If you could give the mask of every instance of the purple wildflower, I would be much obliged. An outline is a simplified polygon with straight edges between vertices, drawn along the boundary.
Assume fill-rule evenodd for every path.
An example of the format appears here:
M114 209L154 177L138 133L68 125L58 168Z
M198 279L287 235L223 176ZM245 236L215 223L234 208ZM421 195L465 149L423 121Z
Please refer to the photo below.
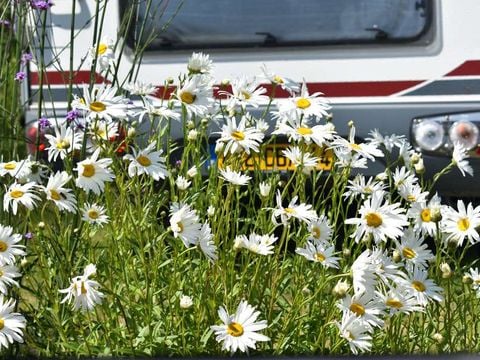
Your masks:
M32 239L33 238L33 234L30 232L28 232L24 234L24 238L28 240Z
M68 112L67 113L66 118L67 122L71 122L75 120L80 116L80 112L78 110L74 109Z
M26 73L24 71L21 71L17 72L14 78L16 81L20 81L20 82L24 80L26 77Z
M53 2L50 0L31 0L30 3L32 7L32 8L40 10L46 10L52 6L53 6Z
M45 130L43 129L47 128L51 126L49 119L45 117L41 117L38 121L38 123L40 130Z
M28 62L32 60L33 57L31 53L23 53L21 56L21 60L20 60L23 65L27 64Z
M10 21L4 19L0 19L0 26L10 27L10 23L11 25Z
M182 161L181 160L177 160L175 163L176 168L177 167L180 167L182 163Z

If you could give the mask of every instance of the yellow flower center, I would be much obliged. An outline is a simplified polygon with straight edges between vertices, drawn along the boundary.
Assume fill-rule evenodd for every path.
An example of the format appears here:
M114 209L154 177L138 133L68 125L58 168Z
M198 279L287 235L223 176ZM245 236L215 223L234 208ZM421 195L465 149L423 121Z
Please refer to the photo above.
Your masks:
M178 221L177 226L179 230L179 231L176 232L181 233L184 231L184 226L180 221L179 223Z
M62 199L61 195L60 194L60 193L55 190L51 189L50 191L50 195L53 200L57 200L57 201Z
M241 91L241 93L243 96L245 100L249 100L251 98L251 94L249 92L245 91Z
M92 102L89 107L91 111L96 112L101 112L105 110L106 109L106 105L105 104L101 102L95 101L96 102Z
M6 170L14 170L16 167L16 163L12 162L10 162L6 164L4 166L5 171Z
M56 144L56 148L59 150L61 150L68 149L70 146L70 142L68 140L64 139L60 141Z
M320 238L321 234L321 231L319 227L315 226L314 226L311 231L313 237L317 239Z
M402 251L403 256L408 259L412 259L416 256L416 252L412 249L407 247L405 247Z
M237 141L241 141L245 139L245 134L241 131L233 131L231 134L232 137Z
M348 330L347 329L344 333L345 338L349 341L354 341L355 339L355 337L354 337L352 332Z
M470 226L470 222L468 218L463 218L457 221L457 226L460 231L466 231L468 230Z
M420 215L423 222L430 222L431 220L431 213L430 209L426 208L422 210Z
M288 214L292 214L292 215L296 213L295 209L291 208L285 208L284 211Z
M351 146L352 150L357 151L357 152L361 150L361 146L358 144L354 143L350 143L350 148Z
M411 194L407 196L407 200L411 202L417 201L416 200L416 199L415 195Z
M283 78L277 75L276 74L273 78L273 81L278 84L283 84L284 82Z
M381 217L380 214L373 212L372 213L368 213L365 217L366 221L368 226L377 228L377 227L381 226L383 222Z
M91 177L95 175L95 167L91 164L86 164L84 165L83 166L83 171L82 176L87 177Z
M229 324L227 328L227 333L232 336L237 337L242 336L244 332L244 330L241 324L234 322L233 322Z
M415 280L412 283L412 287L416 290L420 292L424 292L426 289L425 285L422 282Z
M10 196L15 199L17 199L23 196L24 192L18 189L17 189L10 191Z
M4 327L5 326L4 319L1 319L0 317L0 329L1 331Z
M108 47L106 44L102 43L100 43L98 47L97 55L98 53L98 55L102 55L107 51Z
M81 285L81 294L85 295L87 292L85 285L85 284L82 280Z
M87 214L89 218L94 220L98 219L100 214L99 213L99 212L93 209L89 209L91 210L88 210Z
M297 133L302 136L309 135L311 135L313 133L312 129L304 127L300 127L297 129Z
M325 255L319 252L318 251L315 255L315 259L320 262L324 262L326 258L327 257L323 256Z
M145 167L147 167L151 165L151 161L147 156L141 155L136 158L138 159L136 159L139 164Z
M195 101L196 97L197 96L189 92L185 91L183 91L180 96L181 101L184 103L189 104L191 104Z
M350 310L358 316L361 316L365 314L365 310L364 306L358 303L352 303L349 308Z
M311 102L307 99L305 98L301 98L296 101L297 108L304 109L305 109L311 106Z
M399 309L403 307L403 303L397 299L389 298L388 300L387 298L386 304L387 306L392 307L396 309Z
M3 241L0 241L0 252L5 252L8 248L8 244Z

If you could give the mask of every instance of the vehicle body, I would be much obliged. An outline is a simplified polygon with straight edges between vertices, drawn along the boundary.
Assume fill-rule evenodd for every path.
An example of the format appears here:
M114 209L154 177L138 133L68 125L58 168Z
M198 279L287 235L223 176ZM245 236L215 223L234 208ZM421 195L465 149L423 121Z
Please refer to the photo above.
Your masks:
M480 12L480 2L473 0L448 0L402 1L403 6L394 1L381 2L346 0L338 2L326 1L329 9L349 7L348 11L335 10L337 15L353 16L359 11L365 11L355 18L364 17L363 23L357 25L365 30L364 37L321 39L317 41L289 40L282 44L271 30L254 32L263 39L261 43L241 39L237 44L233 33L213 44L192 40L176 47L173 39L165 38L145 52L137 78L161 86L167 78L185 71L185 63L193 51L202 51L209 54L214 63L214 74L218 82L238 76L259 74L263 63L271 70L295 81L306 81L310 93L320 91L330 100L334 123L339 135L348 136L348 122L354 120L357 138L366 139L371 130L377 129L383 134L406 135L415 146L411 132L413 120L438 115L434 121L444 122L446 144L442 143L436 150L422 152L428 176L441 170L451 160L448 139L448 127L459 119L465 119L479 129L480 123L480 88L480 38L477 16ZM41 112L53 117L51 108L55 107L55 116L65 116L67 111L66 92L68 74L60 69L67 69L70 59L68 51L63 51L70 40L70 2L59 1L50 9L51 63L43 80L51 89L44 94L45 101ZM437 189L442 195L480 197L480 189L473 176L462 177L459 171L455 169L438 182ZM90 43L92 36L92 15L96 1L78 0L76 26L76 44ZM419 13L418 18L398 25L400 36L391 38L385 29L390 23L406 14L401 13L369 18L364 16L367 3L399 10L408 8L411 14ZM39 84L39 75L35 66L31 63L29 83L24 92L30 94L31 100L26 116L26 125L35 123L38 118L38 105L35 99ZM111 0L107 2L109 19L104 24L103 34L116 36L122 14L121 1ZM75 46L74 67L79 69L73 78L77 85L90 80L88 63L82 62L86 49ZM197 1L185 1L186 14L195 14L178 21L180 27L201 14L202 9L207 12L213 9L200 6L194 11ZM478 140L470 152L470 162L477 174L480 170L480 150ZM130 67L133 55L128 51L128 38L127 49L122 58L119 73L125 73ZM173 33L196 33L201 22L196 27L177 29L174 18L170 25ZM414 23L419 29L413 34L402 35L402 29ZM291 14L292 22L283 24L287 33L300 21ZM379 160L368 171L375 174L381 171L383 164ZM283 22L290 16L286 7L281 9ZM182 138L181 128L172 131L173 138ZM275 94L279 102L289 94L279 91ZM223 1L224 7L232 6L236 1ZM230 28L241 29L243 25L231 23ZM214 18L208 16L203 23L210 24ZM372 20L387 21L382 26ZM229 46L228 36L236 44Z

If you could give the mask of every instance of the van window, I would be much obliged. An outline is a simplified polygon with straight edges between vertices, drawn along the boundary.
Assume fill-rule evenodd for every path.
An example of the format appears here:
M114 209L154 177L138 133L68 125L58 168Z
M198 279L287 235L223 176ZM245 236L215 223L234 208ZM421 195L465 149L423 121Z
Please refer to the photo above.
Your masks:
M139 2L137 10L137 25L130 30L130 43L144 44L148 38L149 49L201 49L231 47L285 46L382 42L389 43L414 41L427 31L430 24L432 2L423 0L258 0L146 0ZM144 19L146 23L142 39L137 40L140 34L141 24ZM152 37L153 32L158 35Z

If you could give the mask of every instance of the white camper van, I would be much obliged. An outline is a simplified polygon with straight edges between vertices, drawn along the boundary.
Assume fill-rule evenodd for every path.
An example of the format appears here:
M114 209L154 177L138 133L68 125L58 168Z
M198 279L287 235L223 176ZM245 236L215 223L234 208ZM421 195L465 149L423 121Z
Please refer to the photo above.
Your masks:
M135 23L130 22L118 71L125 78L135 75L138 79L162 86L166 79L185 70L185 62L194 50L208 53L214 62L214 73L218 82L244 74L258 74L262 64L283 76L300 82L305 80L310 92L320 91L331 101L334 124L339 134L348 136L348 121L353 120L357 129L356 136L364 139L375 128L384 134L405 135L423 155L428 174L436 173L450 161L453 138L462 141L470 150L470 162L476 174L480 173L480 34L479 27L480 1L475 0L184 0L138 1L135 19L146 19L146 26L141 28ZM71 1L60 0L48 11L48 45L45 56L49 65L45 74L41 77L34 64L30 64L29 82L23 94L31 101L26 116L27 127L38 120L39 81L49 89L42 92L42 114L49 116L65 116L67 109L66 97L68 78L72 78L76 86L90 81L90 66L83 60L87 49L81 47L82 42L90 46L94 28L92 17L96 6L107 6L103 35L116 37L129 1L111 0L106 1L78 0L76 6L74 55L67 51L71 36ZM458 171L453 171L438 183L438 191L447 196L480 196L480 188L474 177L462 177ZM149 39L138 73L129 74L134 54L129 49L147 42L146 34L158 34ZM280 101L288 94L278 90L275 95ZM172 137L182 137L181 129L173 129ZM73 74L67 72L71 61L77 71ZM371 171L377 173L382 164L378 161Z

